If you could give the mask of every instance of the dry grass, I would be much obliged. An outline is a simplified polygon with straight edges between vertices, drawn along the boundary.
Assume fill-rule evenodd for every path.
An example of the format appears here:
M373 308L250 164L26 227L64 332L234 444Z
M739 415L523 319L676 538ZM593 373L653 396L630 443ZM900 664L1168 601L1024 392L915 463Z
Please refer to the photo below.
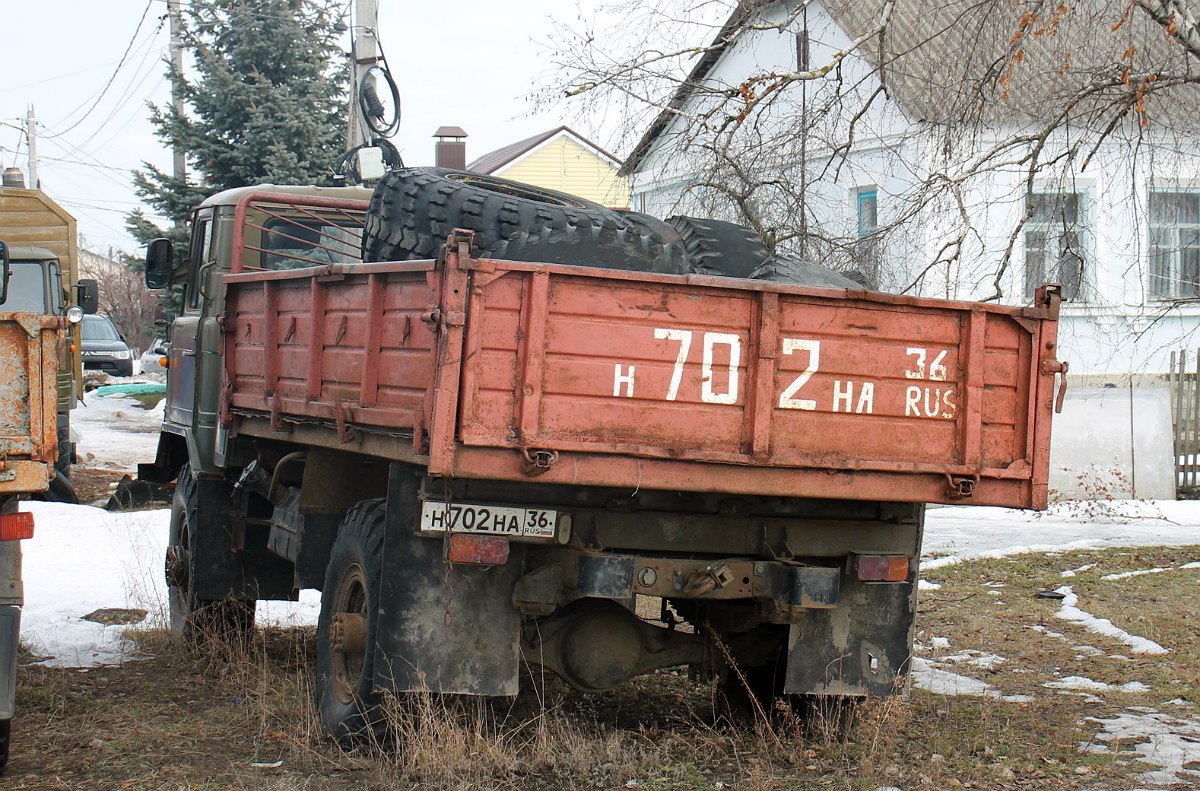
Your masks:
M944 587L923 595L918 638L924 655L958 672L989 682L1003 695L1028 694L1029 703L924 693L866 703L850 740L833 738L836 728L806 734L799 719L781 711L750 726L732 727L722 721L712 687L690 682L685 672L658 672L607 695L578 694L552 678L532 676L517 699L473 700L415 693L389 702L390 743L345 753L325 738L316 719L311 676L315 637L311 629L261 629L249 645L192 653L173 645L160 630L134 635L148 659L87 671L23 667L7 788L246 788L291 789L406 788L875 789L885 785L909 789L1132 788L1144 767L1124 755L1083 753L1079 746L1094 738L1097 725L1085 720L1134 705L1161 707L1200 688L1200 653L1188 617L1200 609L1200 568L1103 581L1106 574L1200 560L1200 548L1097 551L1013 558L946 567L926 575ZM1035 592L1072 583L1085 610L1174 649L1168 657L1114 659L1121 646L1054 617L1061 603L1035 597ZM1144 693L1103 692L1091 700L1041 686L1072 674L1115 685L1136 679L1151 687ZM971 665L971 650L1005 659L991 668ZM1066 580L1060 571L1098 564ZM946 638L950 648L931 648L933 637ZM1028 628L1037 624L1062 638Z

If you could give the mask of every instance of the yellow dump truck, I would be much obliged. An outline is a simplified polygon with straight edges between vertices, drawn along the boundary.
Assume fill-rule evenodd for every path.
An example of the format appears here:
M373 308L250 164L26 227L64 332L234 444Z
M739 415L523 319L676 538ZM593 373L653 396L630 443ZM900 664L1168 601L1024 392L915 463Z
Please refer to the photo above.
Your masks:
M67 473L73 450L69 437L68 411L77 402L81 372L78 325L86 309L96 310L96 281L78 284L76 268L76 220L40 191L0 186L0 770L7 761L14 710L18 640L23 596L20 541L34 535L33 514L19 510L19 500L52 492L54 499L74 500Z

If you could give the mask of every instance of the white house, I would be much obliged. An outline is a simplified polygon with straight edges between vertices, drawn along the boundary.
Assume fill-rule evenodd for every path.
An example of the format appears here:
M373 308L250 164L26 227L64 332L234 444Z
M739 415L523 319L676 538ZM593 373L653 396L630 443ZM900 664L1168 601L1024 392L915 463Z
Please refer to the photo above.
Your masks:
M781 175L803 188L786 193L763 188L747 201L767 218L776 210L803 217L809 233L782 245L795 250L805 238L840 240L859 266L875 271L884 290L1022 304L1043 280L1062 281L1066 295L1060 328L1060 356L1092 384L1162 381L1172 350L1200 346L1200 144L1194 128L1181 137L1178 127L1199 117L1187 88L1157 96L1150 81L1142 106L1112 104L1137 89L1140 78L1198 67L1134 6L1102 0L1077 5L919 0L828 0L807 6L794 2L743 2L635 148L621 172L630 178L634 209L660 215L723 210L703 176L721 167L694 124L733 94L764 103L732 140L731 151L744 171ZM824 77L782 85L780 75L813 74L833 64ZM812 258L831 248L824 242L801 251ZM1103 80L1106 87L1080 99L1082 88ZM1075 102L1059 124L1050 121L1067 101ZM1095 132L1116 118L1106 138ZM952 124L966 114L974 124ZM879 20L890 12L881 36Z

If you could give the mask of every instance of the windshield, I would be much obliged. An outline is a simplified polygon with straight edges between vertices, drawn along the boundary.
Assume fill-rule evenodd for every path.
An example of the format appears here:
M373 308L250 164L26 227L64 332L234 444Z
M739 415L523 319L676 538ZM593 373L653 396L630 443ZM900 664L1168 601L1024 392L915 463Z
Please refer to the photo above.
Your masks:
M115 328L107 318L96 316L85 316L82 325L82 340L107 341L119 341L120 337Z
M12 262L7 298L3 305L4 311L29 311L41 314L52 312L47 306L44 268L40 262Z

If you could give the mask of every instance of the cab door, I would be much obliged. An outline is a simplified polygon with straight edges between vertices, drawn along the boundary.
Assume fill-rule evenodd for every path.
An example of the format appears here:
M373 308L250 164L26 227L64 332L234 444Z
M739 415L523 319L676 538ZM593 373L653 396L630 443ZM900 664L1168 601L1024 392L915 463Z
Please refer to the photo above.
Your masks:
M185 287L181 313L172 323L170 342L165 421L172 428L188 437L189 451L193 465L197 462L195 444L196 417L199 392L197 385L197 367L200 329L205 300L203 294L203 282L214 263L213 255L214 213L212 208L199 210L194 218L192 240L189 258L189 277Z

